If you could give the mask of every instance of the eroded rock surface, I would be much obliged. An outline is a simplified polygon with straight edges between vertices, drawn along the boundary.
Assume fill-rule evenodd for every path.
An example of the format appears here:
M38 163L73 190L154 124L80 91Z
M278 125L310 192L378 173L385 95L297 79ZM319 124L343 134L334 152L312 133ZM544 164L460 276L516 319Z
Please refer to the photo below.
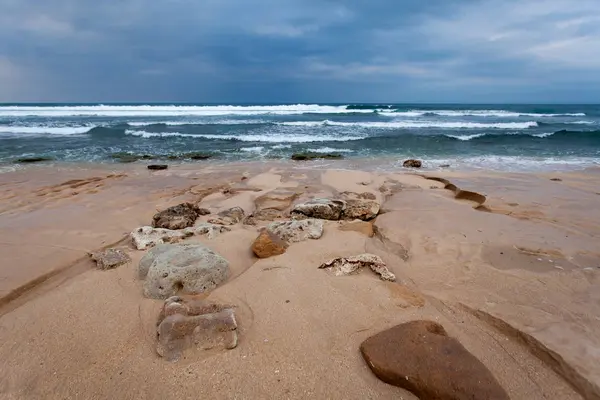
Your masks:
M375 375L384 382L409 390L422 400L471 400L476 399L499 400L508 400L509 396L499 384L490 371L474 356L465 349L456 339L449 337L441 325L431 321L413 321L384 331L368 339L361 344L360 349L365 360Z
M345 202L341 200L321 199L314 199L307 202L298 204L295 205L292 210L292 216L297 217L304 218L308 217L329 220L339 220L345 207Z
M288 243L292 243L304 241L310 239L319 239L323 234L323 221L316 219L305 219L301 220L281 221L273 222L267 226L267 230L268 230L283 240Z
M200 294L214 289L229 277L229 263L221 256L202 244L164 244L151 249L142 259L139 264L139 275L141 279L145 279L144 286L144 295L149 298L162 299L175 295L180 291L185 294Z
M168 208L154 215L152 227L157 228L161 228L175 230L187 228L193 226L196 220L200 214L197 206L191 203L184 203Z
M277 235L267 229L263 229L255 241L252 246L252 250L255 255L260 258L266 258L278 255L285 253L288 246L286 242Z
M331 260L321 265L319 268L332 270L336 276L350 275L359 272L364 267L369 267L374 272L378 274L382 280L391 281L395 281L396 279L395 275L389 271L386 265L380 257L373 254L366 253L351 257L342 257Z
M113 248L97 252L90 253L91 259L95 261L98 269L105 270L113 269L125 264L131 261L130 256L126 254L123 250Z
M209 219L208 222L214 224L231 226L236 224L244 220L245 214L244 210L240 207L235 207L219 212L217 218Z
M238 342L237 329L237 324L234 313L233 307L226 305L221 305L197 299L185 299L181 297L176 296L166 299L157 322L157 353L169 361L177 361L182 355L185 350L193 347L206 350L221 346L226 349L232 349L236 347Z
M229 231L231 229L221 225L206 223L197 226L179 230L172 230L160 228L155 228L147 226L139 228L130 233L134 245L138 250L142 250L162 244L167 243L175 243L186 238L196 235L205 235L211 240L221 233Z
M380 210L380 206L378 202L370 200L354 199L346 200L346 206L342 213L342 218L351 220L358 219L366 221L370 220L376 217Z

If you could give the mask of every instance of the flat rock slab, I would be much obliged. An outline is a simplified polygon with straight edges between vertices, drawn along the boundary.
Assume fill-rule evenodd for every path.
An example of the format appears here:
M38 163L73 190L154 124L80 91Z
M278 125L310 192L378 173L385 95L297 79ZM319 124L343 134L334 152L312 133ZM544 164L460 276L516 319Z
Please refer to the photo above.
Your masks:
M200 244L163 244L152 249L140 260L138 273L141 279L145 279L144 286L144 295L149 298L164 299L175 295L180 291L185 294L198 294L213 290L227 279L229 275L229 263L224 258L207 247Z
M389 281L396 281L396 276L388 270L387 266L379 256L373 254L365 253L351 257L344 257L336 258L322 264L319 268L332 270L336 276L344 276L359 273L362 268L369 267L374 272L379 275L382 280Z
M169 361L177 361L186 349L199 348L206 350L221 347L227 349L232 349L236 347L238 342L237 329L237 324L232 306L216 304L196 299L185 299L181 297L176 296L166 299L157 322L157 353Z
M429 321L415 321L396 326L367 339L361 344L360 349L365 360L376 376L384 382L403 388L413 393L422 400L509 400L509 396L499 384L490 371L475 357L464 348L460 342L448 336L442 325Z
M230 231L230 229L224 226L206 223L197 226L179 230L172 230L160 228L155 228L147 226L138 228L129 234L135 247L139 250L144 250L161 244L170 243L175 243L186 238L196 235L206 235L210 240L224 232Z
M152 226L155 228L161 228L173 230L184 229L190 227L192 227L200 214L197 206L191 203L184 203L168 208L154 215Z
M345 202L340 200L322 199L314 199L307 202L298 204L295 205L292 210L292 216L298 218L313 218L329 220L339 220L345 207Z
M323 234L323 221L316 219L305 219L303 220L280 221L273 222L267 226L267 230L271 232L289 244L304 241L310 239L319 239Z
M125 264L131 261L131 257L122 250L118 249L109 249L101 251L90 253L91 259L95 261L98 269L105 270L113 269Z

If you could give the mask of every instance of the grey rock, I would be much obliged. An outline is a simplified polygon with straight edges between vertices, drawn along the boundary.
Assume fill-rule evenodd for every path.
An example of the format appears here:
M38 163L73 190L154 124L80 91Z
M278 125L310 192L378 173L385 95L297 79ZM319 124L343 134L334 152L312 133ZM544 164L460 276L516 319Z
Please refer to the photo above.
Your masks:
M147 298L164 299L174 295L180 291L186 294L200 294L214 289L229 277L229 264L224 258L202 244L165 244L156 247L143 257L139 265L139 277L145 277L144 288L144 293Z
M231 229L224 226L207 223L204 223L197 226L179 230L172 230L160 228L155 228L147 226L138 228L130 233L134 246L139 250L142 250L162 244L167 243L175 243L186 238L196 235L206 235L209 239L213 239L221 233L229 231Z
M280 238L288 243L292 243L304 241L308 239L319 239L323 234L323 221L318 219L305 219L303 220L279 221L273 222L267 226L267 230L278 236Z
M235 207L228 209L218 213L218 218L209 219L208 222L214 224L223 225L227 225L229 226L234 225L240 222L244 219L245 215L244 210L240 207Z
M396 279L395 275L389 271L386 265L380 257L373 254L365 253L355 256L346 258L342 257L331 260L321 265L319 268L333 270L336 276L341 276L354 274L359 272L364 267L368 267L380 276L381 280L391 281L395 281Z
M345 207L346 203L342 200L320 199L314 199L307 202L298 204L295 205L292 210L292 216L301 218L305 217L329 220L339 220Z
M125 264L131 261L131 258L122 250L113 248L97 252L89 253L91 259L95 261L98 269L105 270L113 269Z

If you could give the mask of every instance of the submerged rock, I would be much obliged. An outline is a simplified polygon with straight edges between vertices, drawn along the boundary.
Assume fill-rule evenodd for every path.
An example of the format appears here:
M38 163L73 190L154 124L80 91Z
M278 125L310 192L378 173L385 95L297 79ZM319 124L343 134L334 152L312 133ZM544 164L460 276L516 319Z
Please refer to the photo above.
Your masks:
M125 264L131 261L130 256L126 254L123 250L113 248L101 251L95 252L89 254L92 260L95 261L98 269L105 270L113 269Z
M287 242L286 242L277 235L267 229L263 229L257 238L254 242L252 246L252 250L255 255L260 258L266 258L274 256L284 254L288 246Z
M162 299L175 295L180 291L186 294L200 294L214 289L229 277L229 264L224 258L207 247L200 244L163 244L152 249L143 257L139 264L139 275L141 279L145 279L144 286L144 295L149 298Z
M186 349L197 347L206 350L221 346L226 349L232 349L236 347L238 342L237 327L233 307L226 305L221 305L197 299L189 300L176 296L166 299L157 322L157 353L169 361L177 361Z
M422 161L413 159L408 159L410 160L405 160L403 163L403 167L408 168L421 168L422 166Z
M327 199L314 199L307 202L298 204L295 205L292 210L292 216L297 217L305 217L329 220L339 220L346 205L344 201Z
M152 160L158 158L154 155L142 154L138 154L123 152L117 152L119 153L114 153L109 156L117 162L126 163L130 163L135 162L141 160Z
M222 211L217 214L218 218L214 218L209 220L208 222L213 224L226 225L230 226L238 223L244 220L245 214L244 210L240 207L235 207Z
M51 157L40 156L38 157L25 157L19 158L14 161L16 163L34 163L41 162L52 161L55 159Z
M341 159L344 157L340 154L334 153L320 153L307 152L303 153L296 153L291 156L291 159L295 161L305 161L319 159Z
M213 155L208 153L194 152L189 152L191 153L173 154L166 157L170 160L205 160L213 157Z
M161 228L155 228L147 226L139 228L130 233L134 246L139 250L143 250L160 244L169 243L174 243L189 237L196 235L206 235L211 240L221 233L229 231L231 229L224 226L205 223L195 227L192 227L180 230L172 230Z
M302 220L282 221L273 222L267 226L267 230L276 235L287 243L294 243L304 241L310 239L319 239L323 234L323 221L316 219L306 219Z
M191 203L184 203L168 208L154 215L153 220L153 227L158 228L163 228L173 230L184 229L193 226L200 214L199 209L197 206Z
M375 375L384 382L406 389L423 400L469 400L476 399L499 400L509 400L509 397L485 365L470 353L455 339L448 336L442 325L429 321L415 321L396 326L367 339L361 344L360 349L365 360Z
M318 267L324 269L326 268L334 271L335 275L338 276L348 275L360 272L363 267L369 267L374 272L378 274L382 280L391 281L395 281L396 279L395 275L389 271L386 265L380 257L373 254L366 253L351 257L342 257L331 260Z

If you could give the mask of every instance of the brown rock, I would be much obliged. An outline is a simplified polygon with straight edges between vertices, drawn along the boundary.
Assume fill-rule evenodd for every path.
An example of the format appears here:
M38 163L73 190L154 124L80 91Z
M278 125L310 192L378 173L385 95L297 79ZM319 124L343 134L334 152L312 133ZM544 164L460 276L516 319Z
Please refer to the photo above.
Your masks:
M150 164L152 165L148 165L147 168L149 170L164 170L168 169L168 165L162 164Z
M200 214L199 213L197 206L191 203L182 203L162 211L154 215L153 220L153 228L161 228L173 230L184 229L193 226L196 220Z
M275 234L266 229L263 229L253 244L252 249L255 255L260 258L266 258L278 255L285 253L288 246L287 243Z
M413 159L411 159L404 161L403 166L403 167L410 168L421 168L422 164L422 161Z
M364 341L360 347L361 353L374 374L383 381L410 391L423 400L509 400L508 395L485 366L462 346L455 338L449 337L441 325L431 321L413 321L384 331Z

